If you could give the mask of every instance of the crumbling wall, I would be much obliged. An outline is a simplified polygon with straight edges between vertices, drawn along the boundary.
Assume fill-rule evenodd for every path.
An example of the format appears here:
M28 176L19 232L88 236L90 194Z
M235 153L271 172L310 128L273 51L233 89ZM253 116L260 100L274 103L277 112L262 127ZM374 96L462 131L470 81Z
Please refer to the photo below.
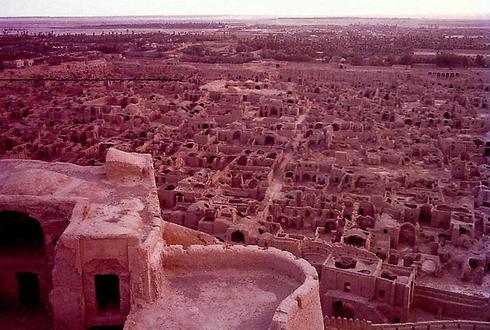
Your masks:
M168 222L164 223L163 238L167 245L181 245L186 248L192 245L202 245L219 244L219 240L208 234L194 230Z
M419 307L437 314L452 317L457 317L464 315L466 319L485 320L490 319L490 298L486 297L473 296L437 289L435 288L416 285L414 289L414 296L413 307Z

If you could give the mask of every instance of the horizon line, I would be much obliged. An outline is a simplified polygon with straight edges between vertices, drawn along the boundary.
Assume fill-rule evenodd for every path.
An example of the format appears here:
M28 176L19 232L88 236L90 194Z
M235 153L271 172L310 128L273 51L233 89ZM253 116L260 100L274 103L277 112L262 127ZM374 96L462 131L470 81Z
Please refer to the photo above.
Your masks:
M329 16L287 15L269 15L263 14L251 15L229 14L180 14L158 15L143 14L129 15L85 15L81 16L73 15L44 15L12 16L0 16L0 19L43 18L120 18L139 17L148 17L189 18L223 17L238 18L258 18L281 19L394 19L405 20L428 19L453 20L490 20L490 13L478 15L464 15L460 16L452 15L434 16L436 15L428 16L364 16L360 15L352 16Z

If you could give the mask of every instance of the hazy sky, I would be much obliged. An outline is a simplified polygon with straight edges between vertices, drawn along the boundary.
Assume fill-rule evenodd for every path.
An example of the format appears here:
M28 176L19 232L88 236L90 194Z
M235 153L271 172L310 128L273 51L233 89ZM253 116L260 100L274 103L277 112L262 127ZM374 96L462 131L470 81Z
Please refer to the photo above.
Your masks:
M490 0L0 0L0 16L101 16L124 15L254 15L277 16L346 16L409 17L451 17L490 16Z

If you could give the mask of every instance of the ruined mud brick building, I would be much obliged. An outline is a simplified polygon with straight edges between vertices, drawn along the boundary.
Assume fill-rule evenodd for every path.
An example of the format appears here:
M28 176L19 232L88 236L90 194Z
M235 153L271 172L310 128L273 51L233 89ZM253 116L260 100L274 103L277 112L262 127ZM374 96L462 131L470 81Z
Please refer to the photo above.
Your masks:
M85 167L70 164L29 161L4 160L0 162L1 184L0 208L1 244L0 292L2 306L42 307L49 316L40 320L51 322L56 329L83 329L100 326L123 326L127 329L172 328L184 328L191 324L196 327L228 328L242 325L252 328L297 328L303 326L312 329L324 328L318 291L319 284L316 272L306 261L295 258L289 253L273 249L217 245L213 237L162 221L160 214L151 156L125 153L116 149L109 149L105 166ZM227 307L234 298L240 302L235 309ZM206 313L191 312L199 305ZM221 317L226 308L228 316Z
M56 329L78 329L123 325L128 329L200 327L241 327L283 329L323 329L323 314L354 318L360 314L372 320L384 320L388 316L396 322L406 319L412 304L431 304L439 298L414 287L414 268L385 264L373 253L344 243L328 244L306 240L292 242L284 234L258 243L264 246L271 244L303 257L307 262L274 248L220 245L210 236L161 220L151 157L109 149L105 166L83 167L71 164L34 161L0 160L1 178L0 212L2 231L0 289L3 305L40 308L47 314L42 317L37 315L34 321L51 322ZM488 300L473 301L451 294L447 312L459 313L451 309L455 304L478 317L488 312ZM345 323L348 327L371 328L373 323ZM336 320L326 317L325 326L340 326ZM485 323L464 321L469 325L484 329ZM458 323L443 322L444 326L454 326ZM228 314L224 319L221 315L226 307ZM481 304L482 310L475 310L476 304ZM232 234L231 240L243 239Z
M1 160L0 185L4 246L1 271L0 296L7 307L22 305L27 287L39 286L39 304L48 310L47 317L57 328L123 325L128 329L160 328L169 323L177 327L252 328L372 328L411 329L488 328L490 279L489 161L488 72L481 70L392 67L355 67L309 63L290 63L262 60L241 65L181 63L175 60L108 61L53 68L53 77L85 69L84 74L152 75L166 77L160 81L106 81L69 84L45 82L42 92L36 84L14 83L3 86L6 94L23 93L23 99L2 95L1 124L7 133L0 138L1 157L70 162L78 165L20 160ZM233 310L229 318L220 317L224 296L244 307ZM8 244L27 246L14 253ZM10 233L29 233L19 241ZM111 148L151 155L126 154ZM39 105L35 110L25 106L28 102Z

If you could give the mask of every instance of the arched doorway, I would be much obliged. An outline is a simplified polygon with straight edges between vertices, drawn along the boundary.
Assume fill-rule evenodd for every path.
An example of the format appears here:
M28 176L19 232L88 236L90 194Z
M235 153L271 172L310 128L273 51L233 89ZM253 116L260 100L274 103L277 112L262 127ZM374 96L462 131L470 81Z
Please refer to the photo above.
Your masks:
M27 255L42 256L45 254L44 241L44 237L42 229L38 221L30 217L24 213L13 211L2 211L0 214L0 255L15 256Z
M243 243L245 242L245 238L243 233L240 231L234 231L231 236L231 240L236 243Z
M350 304L339 300L340 301L335 301L333 304L333 308L332 310L333 316L343 318L351 319L355 319L355 311L354 307Z
M416 237L416 232L415 227L413 224L409 223L405 223L401 226L399 236L399 244L407 244L411 246L415 245Z
M0 284L0 308L9 311L39 311L47 309L47 283L51 277L45 273L49 267L47 261L44 234L39 222L26 213L15 211L0 211Z

